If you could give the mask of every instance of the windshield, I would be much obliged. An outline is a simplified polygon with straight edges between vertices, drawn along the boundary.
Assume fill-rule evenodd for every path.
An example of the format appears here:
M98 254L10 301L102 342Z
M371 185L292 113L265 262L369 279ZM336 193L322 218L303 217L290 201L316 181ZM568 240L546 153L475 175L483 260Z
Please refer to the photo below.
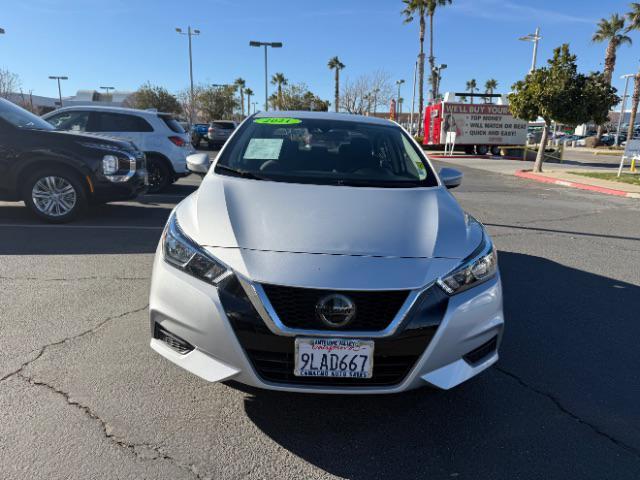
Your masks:
M414 187L437 186L437 181L434 174L422 155L400 128L392 125L386 126L354 121L286 118L256 118L245 124L221 155L215 169L216 173L273 181L335 185L390 187Z
M25 129L54 130L53 126L39 117L16 105L4 99L0 99L0 118L18 128Z
M222 129L232 130L235 128L235 124L232 122L227 122L215 121L210 123L212 127L216 127Z

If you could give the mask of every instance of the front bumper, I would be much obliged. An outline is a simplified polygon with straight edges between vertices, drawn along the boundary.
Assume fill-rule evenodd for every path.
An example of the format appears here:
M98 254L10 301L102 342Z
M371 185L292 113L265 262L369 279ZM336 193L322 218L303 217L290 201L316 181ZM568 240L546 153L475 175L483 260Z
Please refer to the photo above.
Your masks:
M251 313L231 305L224 291L200 281L166 264L159 251L155 258L150 297L150 316L152 335L158 325L196 347L188 353L180 354L158 338L151 339L151 348L174 363L208 381L222 381L230 379L258 388L295 392L370 394L396 393L428 385L443 389L449 389L478 374L496 362L504 324L501 285L499 275L481 285L449 298L432 285L429 298L442 295L430 308L430 320L421 320L422 344L416 344L416 339L407 334L411 313L417 309L417 303L413 303L397 330L385 337L373 338L382 351L406 347L407 351L419 349L406 372L393 384L332 384L329 378L327 383L299 384L268 379L259 370L255 356L248 354L248 349L261 342L267 343L275 349L282 348L283 342L294 342L292 334L278 335L273 334L274 325L264 322L257 308L253 314L254 320L246 320ZM357 332L347 335L352 338L372 338L380 335L368 335ZM319 336L330 337L332 332L325 332ZM240 283L252 284L239 276ZM414 298L420 298L417 292L412 292Z
M93 199L100 202L116 201L133 199L140 195L145 193L148 187L148 176L145 167L137 170L131 178L124 182L112 182L104 178L98 178L93 180Z

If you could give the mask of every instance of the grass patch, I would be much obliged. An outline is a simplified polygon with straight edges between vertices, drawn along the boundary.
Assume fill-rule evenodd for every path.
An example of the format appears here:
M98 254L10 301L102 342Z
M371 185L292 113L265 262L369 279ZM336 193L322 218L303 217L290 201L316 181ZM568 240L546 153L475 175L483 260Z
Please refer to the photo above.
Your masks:
M640 174L624 173L619 177L617 177L617 173L601 172L580 172L572 171L571 174L611 181L625 183L640 186Z

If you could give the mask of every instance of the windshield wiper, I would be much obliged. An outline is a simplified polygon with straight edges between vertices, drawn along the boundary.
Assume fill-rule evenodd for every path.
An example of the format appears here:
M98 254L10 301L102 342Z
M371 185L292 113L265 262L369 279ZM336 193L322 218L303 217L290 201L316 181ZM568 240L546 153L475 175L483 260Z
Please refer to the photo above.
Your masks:
M231 167L224 165L216 165L215 169L216 173L220 170L228 173L234 176L237 176L243 178L258 180L264 180L264 177L259 176L252 172L244 170L235 169Z

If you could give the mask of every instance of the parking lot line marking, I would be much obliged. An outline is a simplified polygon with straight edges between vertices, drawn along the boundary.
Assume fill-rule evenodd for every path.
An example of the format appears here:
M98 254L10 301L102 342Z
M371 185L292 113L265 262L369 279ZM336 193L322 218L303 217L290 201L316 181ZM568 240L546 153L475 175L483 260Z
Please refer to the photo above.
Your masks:
M57 224L0 224L0 228L6 227L25 228L49 228L78 229L122 229L145 230L162 230L165 226L150 226L128 225L67 225Z

